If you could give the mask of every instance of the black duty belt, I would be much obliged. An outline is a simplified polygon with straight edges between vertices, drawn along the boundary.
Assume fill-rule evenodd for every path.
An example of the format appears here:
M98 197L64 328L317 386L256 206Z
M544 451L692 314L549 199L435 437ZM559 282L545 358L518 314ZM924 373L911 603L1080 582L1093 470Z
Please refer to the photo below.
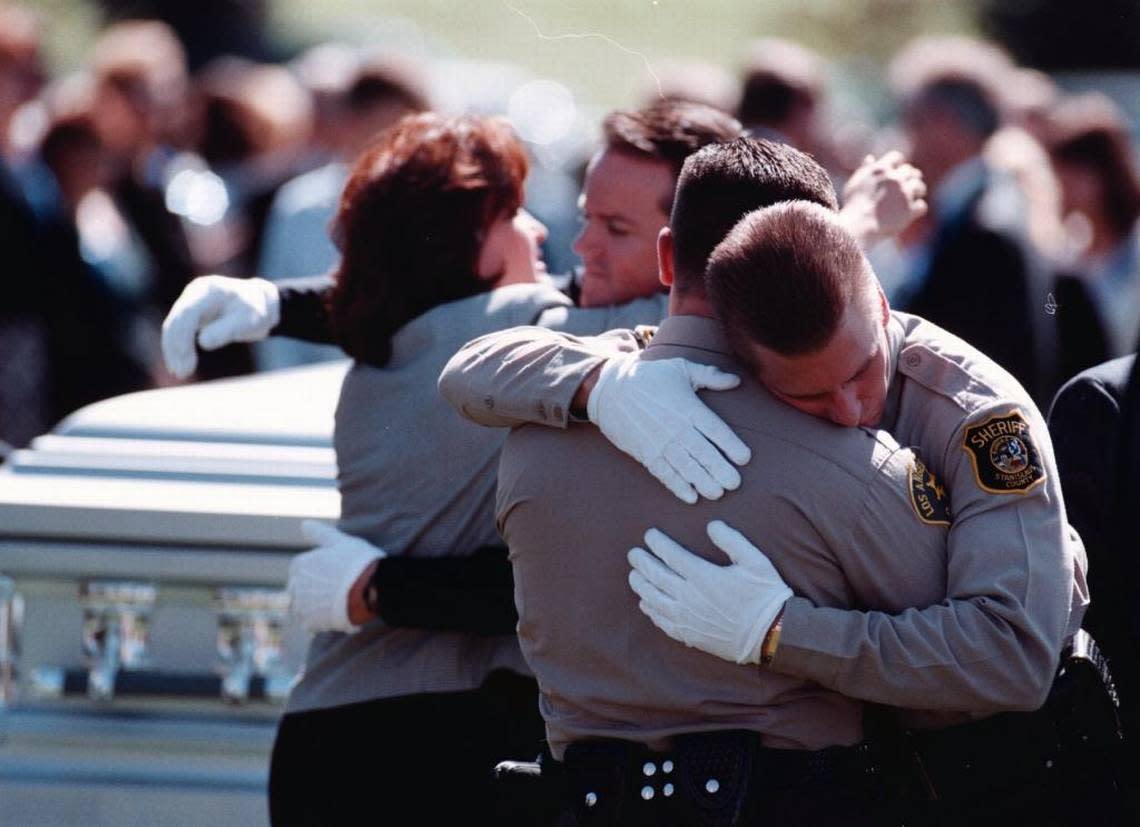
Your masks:
M567 749L562 769L566 802L580 825L690 825L704 827L758 824L862 824L878 792L878 767L867 744L814 751L765 749L755 733L735 730L677 736L668 751L655 752L640 744L617 740L592 740L575 743Z
M1118 779L1121 743L1115 690L1105 662L1091 638L1081 631L1064 653L1045 706L1033 712L1008 712L939 730L906 734L920 788L916 798L936 802L937 811L946 815L945 822L969 820L975 811L995 818L1008 812L1023 824L1124 824Z

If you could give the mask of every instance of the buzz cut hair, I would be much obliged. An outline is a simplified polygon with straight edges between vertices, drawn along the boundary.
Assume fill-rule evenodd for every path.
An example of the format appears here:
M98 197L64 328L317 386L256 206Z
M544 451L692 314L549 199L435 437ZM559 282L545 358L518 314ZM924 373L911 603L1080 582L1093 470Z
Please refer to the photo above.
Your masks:
M790 201L750 212L739 221L711 255L705 276L706 292L711 305L740 353L748 353L747 343L758 344L783 356L798 356L818 352L832 339L851 303L875 294L873 273L854 237L841 225L833 211L808 201Z
M688 157L679 178L670 222L675 256L675 290L701 296L705 290L705 273L709 258L715 248L748 212L782 202L796 200L812 202L829 211L838 210L838 201L830 176L811 156L783 143L747 137L706 147Z

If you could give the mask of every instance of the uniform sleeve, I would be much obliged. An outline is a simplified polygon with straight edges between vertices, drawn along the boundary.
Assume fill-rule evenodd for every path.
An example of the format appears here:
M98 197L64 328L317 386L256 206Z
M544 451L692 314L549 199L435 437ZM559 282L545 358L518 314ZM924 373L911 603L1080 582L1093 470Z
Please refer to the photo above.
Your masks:
M551 329L579 336L592 336L619 329L631 329L644 325L659 325L668 313L668 303L666 294L657 294L614 306L589 308L570 306L550 308L544 312L534 324Z
M335 344L331 328L327 307L327 299L334 286L333 278L327 275L283 280L277 283L280 299L280 320L271 335L289 337L322 344Z
M465 417L488 427L511 427L531 422L564 428L568 422L571 400L583 380L610 355L639 349L638 340L630 331L614 331L595 337L582 338L534 326L514 328L485 335L470 342L449 360L439 379L439 390L446 400Z
M1066 522L1051 444L1039 413L1031 406L1003 406L980 411L952 433L944 463L953 521L947 538L945 598L936 603L895 612L835 610L795 599L786 608L781 639L772 668L812 680L856 698L905 707L982 713L1040 708L1048 693L1065 637L1076 629L1083 607L1076 577L1083 582L1084 554L1079 538ZM869 515L872 531L884 533L884 539L896 543L888 520ZM898 555L913 555L913 548L901 543L893 548Z

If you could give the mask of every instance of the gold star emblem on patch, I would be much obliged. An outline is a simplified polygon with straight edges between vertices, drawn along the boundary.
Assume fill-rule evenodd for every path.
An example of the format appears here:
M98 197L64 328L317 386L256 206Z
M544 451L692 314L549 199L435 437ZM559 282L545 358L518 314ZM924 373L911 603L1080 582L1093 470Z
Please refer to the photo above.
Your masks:
M909 476L911 501L916 514L921 521L933 525L950 525L951 521L950 503L944 486L938 483L935 475L916 457L911 467Z

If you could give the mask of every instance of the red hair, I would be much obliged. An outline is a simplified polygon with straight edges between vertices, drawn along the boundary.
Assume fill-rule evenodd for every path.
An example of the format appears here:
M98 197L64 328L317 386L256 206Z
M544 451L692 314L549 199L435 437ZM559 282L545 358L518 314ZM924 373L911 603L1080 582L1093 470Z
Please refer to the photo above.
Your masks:
M523 185L528 166L524 150L504 119L476 117L445 117L432 112L407 116L380 135L379 141L358 159L349 176L331 232L343 253L330 303L331 324L339 345L355 359L377 365L385 365L391 354L390 338L403 325L434 307L488 290L491 282L478 276L477 263L487 229L498 219L513 216L523 201Z

